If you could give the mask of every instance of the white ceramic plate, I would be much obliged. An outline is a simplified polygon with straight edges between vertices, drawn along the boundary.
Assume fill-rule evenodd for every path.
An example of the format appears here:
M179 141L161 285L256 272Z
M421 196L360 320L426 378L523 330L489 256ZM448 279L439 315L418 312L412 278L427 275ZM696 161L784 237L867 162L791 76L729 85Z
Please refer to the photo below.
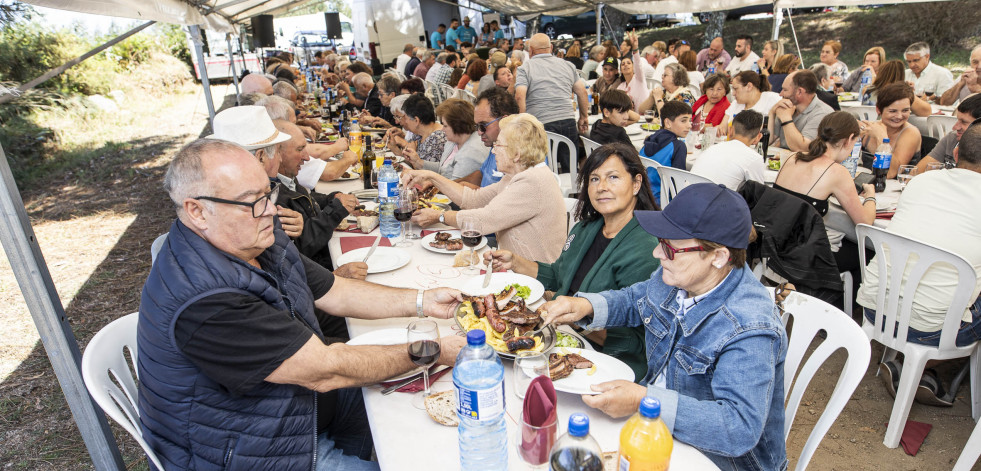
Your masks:
M407 341L407 330L404 328L390 328L372 331L358 336L348 341L347 344L356 346L361 345L390 345L405 344ZM422 371L422 366L400 375L395 376L385 381L395 381L407 378Z
M369 200L373 200L377 199L378 195L377 189L364 189L360 190L352 191L351 194L355 196L359 199Z
M640 124L636 123L625 127L624 129L628 135L639 135L643 133L644 132L641 128Z
M528 276L510 272L502 272L498 273L493 273L487 288L482 287L485 275L479 275L475 276L468 281L461 287L461 291L469 295L483 295L500 292L507 286L514 283L529 287L531 291L529 297L524 301L529 305L541 299L544 293L544 286L536 279Z
M423 248L433 252L444 254L454 255L463 251L470 251L469 247L463 246L463 249L459 250L452 250L454 251L433 247L429 244L435 241L435 237L437 233L432 233L423 237L420 242ZM459 239L461 236L459 230L448 230L440 232L447 232L451 234L451 239ZM487 245L487 239L483 236L481 240L474 250L479 250Z
M594 374L588 375L589 369L576 369L568 377L552 382L556 390L576 394L583 394L594 395L599 393L591 389L590 385L621 379L633 382L635 378L633 371L627 364L613 357L591 350L558 347L547 353L576 353L593 362L596 367Z
M386 247L378 246L367 262L368 268L368 274L380 273L398 269L408 264L411 259L410 253L405 250L393 247ZM364 247L346 253L339 257L337 261L338 266L353 262L358 262L362 261L370 249L370 247Z
M579 341L582 346L581 348L589 350L594 350L592 346L588 342L585 338L575 331L571 326L567 325L560 325L555 329L560 333L571 336L575 338ZM555 341L558 342L558 339Z
M347 181L359 179L361 178L361 174L348 170L347 173L349 173L349 177L344 177L343 175L335 179L335 181Z

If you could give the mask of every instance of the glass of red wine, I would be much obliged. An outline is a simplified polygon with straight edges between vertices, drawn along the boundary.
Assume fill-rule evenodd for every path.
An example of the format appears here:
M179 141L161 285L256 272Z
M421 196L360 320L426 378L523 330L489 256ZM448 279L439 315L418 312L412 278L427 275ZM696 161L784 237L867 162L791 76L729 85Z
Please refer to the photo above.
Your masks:
M418 191L413 187L405 187L403 191L407 194L411 202L411 205L413 212L418 208ZM418 239L421 237L417 232L413 230L413 223L410 218L408 225L408 231L403 233L407 239L412 240Z
M460 227L461 231L461 239L464 245L465 246L470 248L470 254L468 260L470 263L465 271L466 274L473 275L478 274L480 270L476 267L480 264L475 262L475 247L480 244L483 235L477 230L476 225L472 220L467 220L462 223Z
M423 377L424 391L413 399L413 405L418 408L425 409L424 400L430 393L429 368L433 366L439 358L440 350L439 333L438 326L434 320L420 319L410 323L407 328L407 338L408 352L411 362L423 368Z
M401 240L393 246L397 247L408 247L414 245L407 238L407 226L406 222L410 220L415 209L416 205L406 188L402 188L398 196L394 213L395 219L401 223Z

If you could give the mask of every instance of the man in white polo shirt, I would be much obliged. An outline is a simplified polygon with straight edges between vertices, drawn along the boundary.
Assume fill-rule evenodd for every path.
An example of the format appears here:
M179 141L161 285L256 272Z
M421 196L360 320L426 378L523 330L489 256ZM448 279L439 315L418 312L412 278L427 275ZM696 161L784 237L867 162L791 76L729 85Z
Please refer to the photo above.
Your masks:
M756 53L752 51L753 41L752 37L748 35L742 35L737 37L734 53L734 56L724 71L731 77L743 71L750 70L758 72L759 68L757 64L759 57Z
M925 92L932 92L937 99L954 84L952 73L947 69L930 62L930 46L924 42L916 42L908 47L905 53L905 58L909 68L905 74L905 80L912 83L915 90Z
M734 116L728 131L728 141L714 145L701 153L696 160L691 170L694 174L705 177L716 183L724 185L735 192L744 181L751 180L763 183L764 165L763 157L753 150L761 138L763 116L758 112L751 110L744 110Z

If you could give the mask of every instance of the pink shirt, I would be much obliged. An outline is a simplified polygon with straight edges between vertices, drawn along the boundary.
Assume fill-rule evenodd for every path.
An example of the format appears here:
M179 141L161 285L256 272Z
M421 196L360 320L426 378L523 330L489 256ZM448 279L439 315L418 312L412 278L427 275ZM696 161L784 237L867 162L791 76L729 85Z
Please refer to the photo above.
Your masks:
M639 61L644 61L635 50L632 56L632 60L634 64L634 74L631 82L622 82L616 87L619 90L625 91L630 97L633 102L634 110L638 112L641 104L646 99L650 92L647 85L643 72L640 68Z

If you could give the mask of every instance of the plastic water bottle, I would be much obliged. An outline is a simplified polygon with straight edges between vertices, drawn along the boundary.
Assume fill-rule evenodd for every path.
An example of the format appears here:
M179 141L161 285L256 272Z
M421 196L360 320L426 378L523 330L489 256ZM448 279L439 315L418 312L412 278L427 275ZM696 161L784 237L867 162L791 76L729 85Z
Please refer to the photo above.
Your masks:
M751 71L758 73L760 72L760 68L757 62L752 62L751 65Z
M705 76L707 77L716 73L716 68L715 61L714 61L709 64Z
M872 80L872 69L867 69L861 74L860 84L861 82L860 89L860 93L864 93L867 87L871 84Z
M673 439L666 425L660 417L660 402L655 398L649 396L642 399L638 412L629 419L621 430L618 463L618 471L643 470L667 470L670 463L670 459L673 448Z
M861 156L862 146L861 141L857 140L854 145L851 154L841 163L849 172L852 178L855 178Z
M558 439L552 450L549 461L549 471L603 471L602 451L598 443L589 433L589 421L588 416L582 413L573 413L569 419L567 432Z
M399 236L401 231L401 223L396 220L394 213L398 195L399 176L393 167L390 160L386 159L378 174L378 183L380 232L382 236L390 239Z
M873 173L874 179L873 184L877 193L884 191L886 186L886 180L891 164L891 160L893 151L890 142L888 138L884 138L880 146L876 149L873 164Z
M464 471L488 471L508 469L507 433L504 416L505 408L505 396L503 382L504 371L502 363L495 351L485 341L485 333L481 330L472 330L467 333L467 345L458 354L452 375L458 403L457 413L460 423L458 429L459 439L460 468Z

